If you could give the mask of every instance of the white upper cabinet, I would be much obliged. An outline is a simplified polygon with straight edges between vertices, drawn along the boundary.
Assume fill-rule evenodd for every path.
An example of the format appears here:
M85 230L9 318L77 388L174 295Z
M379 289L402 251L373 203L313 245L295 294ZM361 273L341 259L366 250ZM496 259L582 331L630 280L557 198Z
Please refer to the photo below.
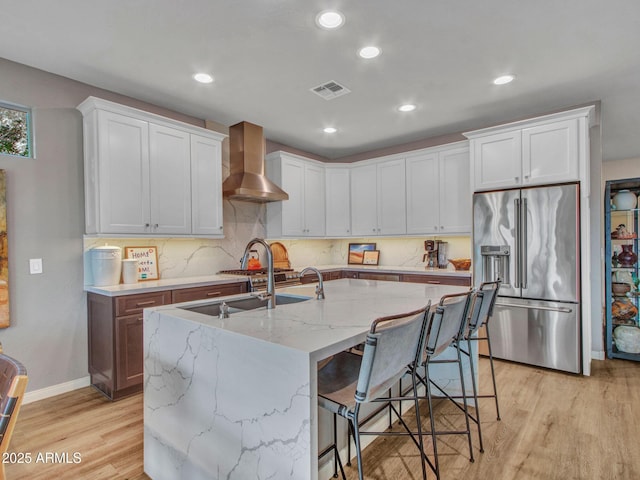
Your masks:
M176 235L197 235L222 236L221 202L221 143L225 135L96 98L90 97L77 107L83 114L85 170L85 214L86 234Z
M191 234L191 175L190 134L176 129L149 124L150 148L149 163L150 193L150 228L153 233L164 234Z
M430 149L406 158L407 234L469 234L471 230L471 198L469 164L469 150L466 143L451 147Z
M522 149L523 183L552 183L564 180L575 180L579 179L578 144L578 119L573 119L522 129Z
M223 234L223 202L221 192L222 178L221 158L221 141L199 135L191 134L191 194L192 216L192 232L197 235L218 236Z
M324 164L284 152L275 152L266 156L266 169L267 177L275 183L289 195L289 200L273 202L267 204L267 236L271 238L290 237L325 237L325 181Z
M405 164L404 158L374 162L356 166L351 169L351 214L352 236L395 235L406 234Z
M529 120L472 132L464 133L471 141L471 160L474 191L584 180L588 179L588 139L589 117L592 107L585 107Z
M350 168L347 166L325 166L326 200L326 236L331 237L343 237L351 235L351 218L350 195Z
M489 135L471 140L474 162L473 166L476 189L496 189L522 184L521 143L521 131Z

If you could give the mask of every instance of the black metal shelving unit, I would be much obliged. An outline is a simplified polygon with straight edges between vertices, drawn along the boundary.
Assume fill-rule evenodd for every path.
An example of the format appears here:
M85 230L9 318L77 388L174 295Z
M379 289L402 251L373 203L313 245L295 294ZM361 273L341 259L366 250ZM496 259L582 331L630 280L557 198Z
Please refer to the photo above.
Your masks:
M627 272L635 278L639 278L639 268L637 260L633 267L614 266L613 257L617 245L632 244L634 253L638 255L639 238L640 234L639 228L640 204L634 210L616 210L612 209L611 201L615 194L621 190L631 190L637 197L640 193L640 178L606 181L604 199L605 221L604 229L605 251L604 258L605 266L605 337L607 358L620 358L629 360L640 361L640 354L629 353L618 350L613 339L613 330L620 325L631 325L640 326L639 315L627 320L621 320L613 317L612 306L614 301L627 299L633 303L639 312L640 294L633 285L630 293L623 296L615 296L612 290L613 274L617 272ZM634 234L632 238L612 238L612 234L616 229L621 220L621 216L624 216L625 223L630 233Z

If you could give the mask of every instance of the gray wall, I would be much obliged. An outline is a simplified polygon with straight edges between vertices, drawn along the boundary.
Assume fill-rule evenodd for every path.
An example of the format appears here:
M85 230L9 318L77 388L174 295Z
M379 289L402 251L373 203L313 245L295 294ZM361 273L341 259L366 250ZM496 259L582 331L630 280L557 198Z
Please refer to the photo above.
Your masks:
M82 261L84 221L82 134L82 115L74 108L88 96L92 95L130 105L203 127L204 121L185 116L0 58L0 100L31 107L33 111L36 159L22 159L0 154L0 168L6 170L10 305L11 327L0 330L0 340L6 353L22 361L29 371L29 392L87 376L87 336L85 295L83 291L83 265ZM29 275L29 258L43 258L43 275Z

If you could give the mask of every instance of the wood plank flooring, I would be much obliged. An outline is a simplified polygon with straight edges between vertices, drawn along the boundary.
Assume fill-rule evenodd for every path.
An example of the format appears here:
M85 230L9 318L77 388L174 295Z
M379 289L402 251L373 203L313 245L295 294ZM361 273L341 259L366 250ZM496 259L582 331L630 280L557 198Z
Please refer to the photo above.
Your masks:
M502 420L497 422L492 398L481 400L482 424L486 451L480 454L474 428L475 463L469 462L466 440L463 436L444 437L438 442L443 480L464 479L492 480L537 479L623 480L640 479L640 364L621 360L593 361L592 377L577 376L504 362L496 362ZM143 411L141 394L111 403L90 387L23 406L9 450L14 454L31 454L30 464L5 464L8 480L73 479L149 479L143 472ZM405 439L385 437L377 440L364 452L366 478L377 480L421 479L419 460L414 447ZM440 400L434 408L440 426L464 424L459 410ZM484 390L489 384L488 362L482 359L480 375ZM357 478L355 463L346 469L349 480ZM47 454L57 453L59 458L45 462ZM74 453L80 454L81 461L74 464Z

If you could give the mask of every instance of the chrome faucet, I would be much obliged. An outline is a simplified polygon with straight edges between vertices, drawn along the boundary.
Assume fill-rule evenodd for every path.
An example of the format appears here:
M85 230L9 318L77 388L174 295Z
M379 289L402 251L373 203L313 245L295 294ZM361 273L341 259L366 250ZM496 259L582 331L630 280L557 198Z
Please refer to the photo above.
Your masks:
M325 299L323 284L323 278L321 272L317 268L313 267L307 267L300 272L300 278L306 273L304 272L310 271L315 272L318 278L318 284L315 289L316 297L319 301Z
M255 238L250 240L245 249L241 262L241 269L245 270L247 267L249 255L252 246L259 244L265 248L267 255L267 290L266 295L261 296L267 298L267 309L272 309L276 307L274 272L273 254L270 245L263 239L259 238Z

